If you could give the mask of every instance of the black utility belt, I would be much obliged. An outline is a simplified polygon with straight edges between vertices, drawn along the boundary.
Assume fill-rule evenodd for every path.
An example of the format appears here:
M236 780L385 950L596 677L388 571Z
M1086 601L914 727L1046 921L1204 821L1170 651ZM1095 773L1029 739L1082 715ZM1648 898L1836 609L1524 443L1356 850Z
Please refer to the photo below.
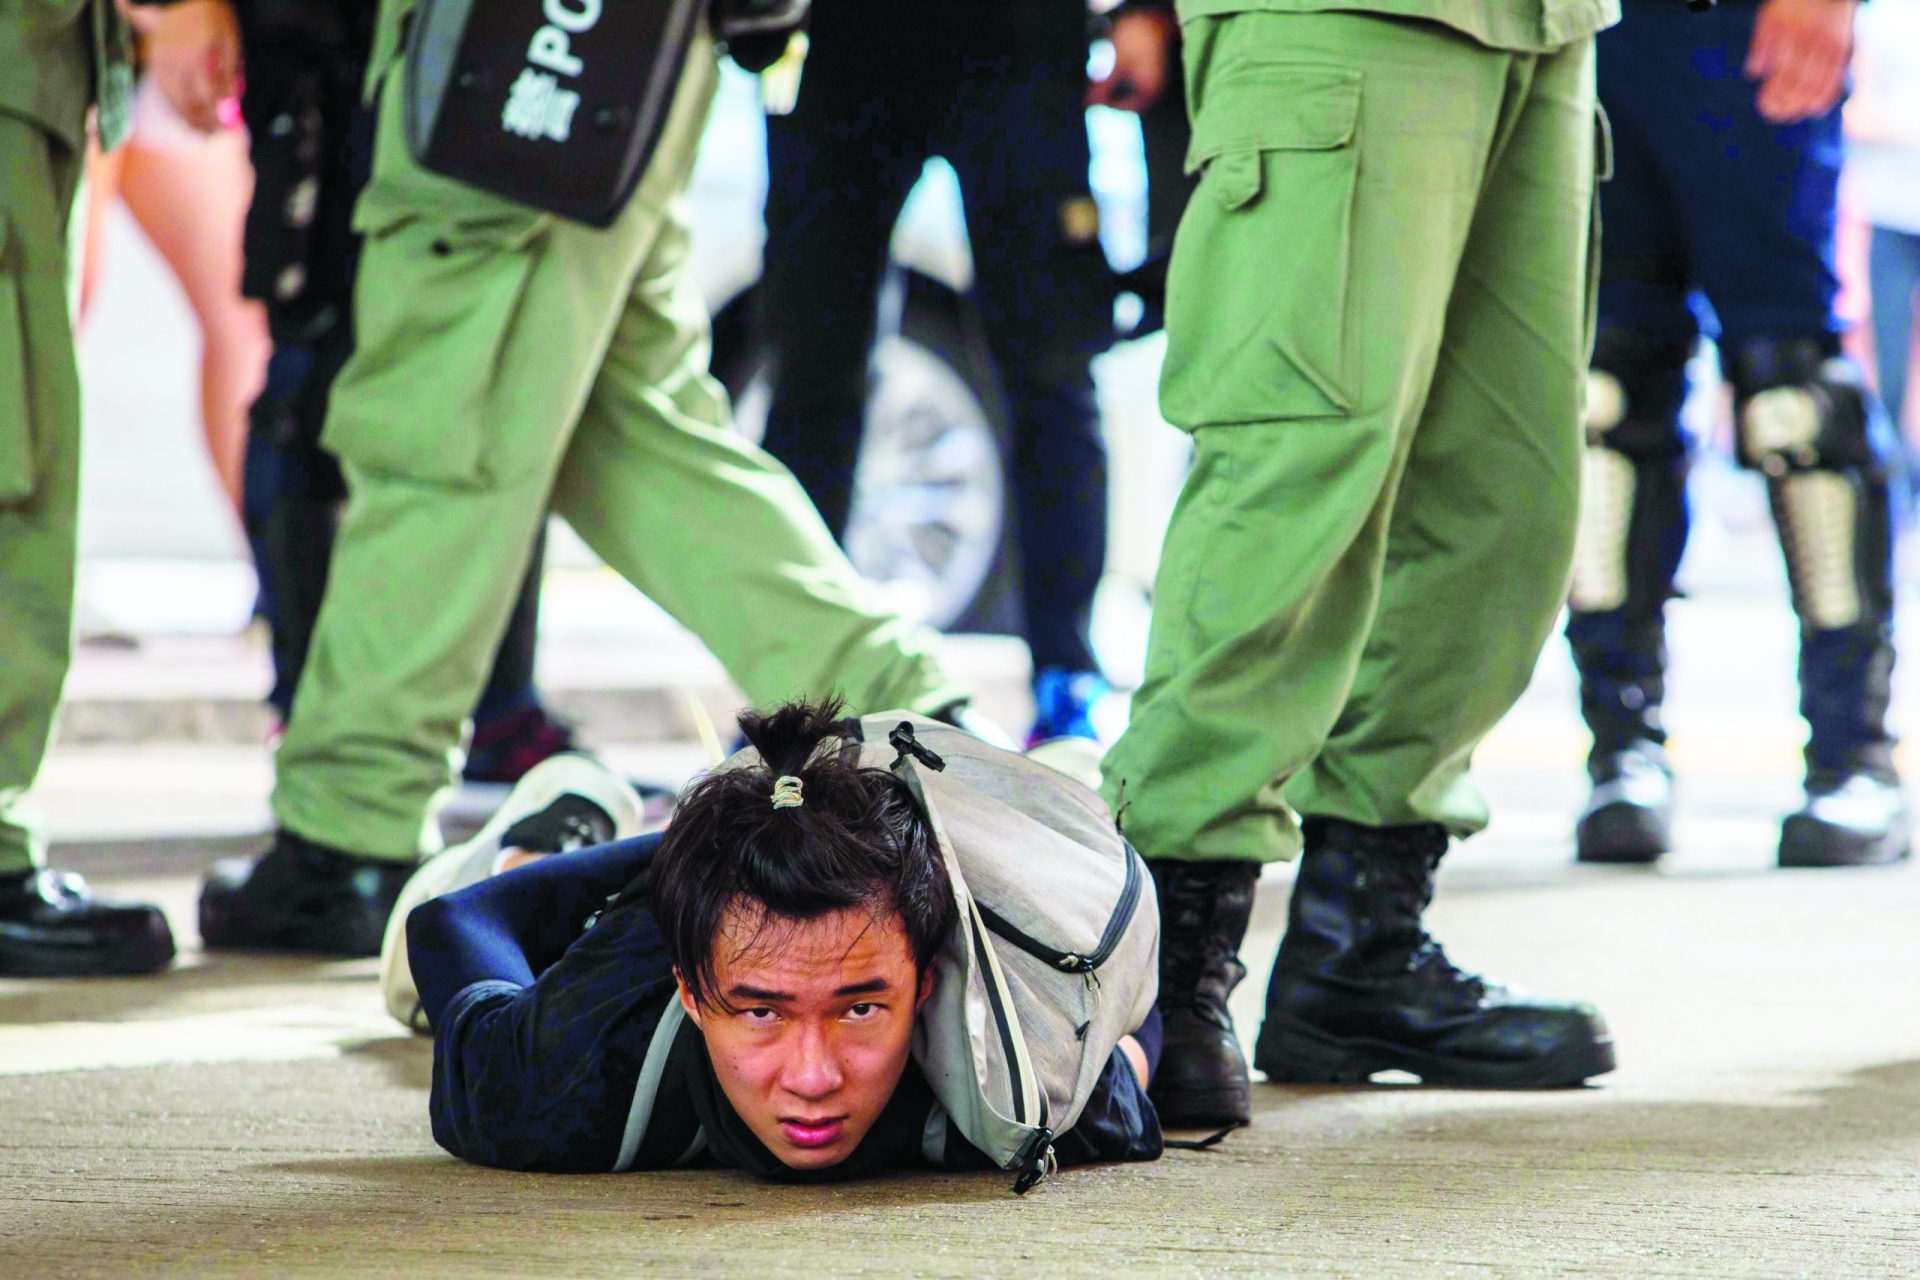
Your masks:
M410 155L423 167L507 199L601 228L615 221L640 181L663 134L698 23L711 17L721 41L735 32L760 36L771 26L793 29L804 20L808 0L420 0L412 15L406 53L404 130Z

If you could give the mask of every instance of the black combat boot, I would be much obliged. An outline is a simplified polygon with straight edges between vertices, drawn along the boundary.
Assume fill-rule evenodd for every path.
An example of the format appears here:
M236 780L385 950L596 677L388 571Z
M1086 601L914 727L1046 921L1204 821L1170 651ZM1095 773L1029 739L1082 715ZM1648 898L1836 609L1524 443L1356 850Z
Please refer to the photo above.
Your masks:
M127 976L152 973L168 966L176 951L167 920L157 907L145 904L113 904L95 899L82 876L41 868L0 877L0 978Z
M1275 1083L1358 1083L1385 1069L1408 1071L1430 1084L1507 1088L1565 1087L1614 1069L1612 1040L1597 1011L1587 1005L1538 1001L1458 969L1425 930L1421 918L1433 892L1433 875L1449 839L1438 824L1372 828L1330 819L1310 819L1284 936L1269 989L1265 1019L1256 1047L1255 1064Z
M1784 819L1777 861L1784 868L1810 868L1883 865L1907 859L1911 850L1910 816L1899 781L1888 773L1854 772L1809 774L1803 808Z
M1893 657L1887 622L1836 631L1803 631L1800 667L1803 712L1810 726L1804 805L1783 822L1777 862L1786 868L1824 868L1889 864L1910 856L1910 815L1893 762L1893 740L1885 725Z
M1575 829L1577 860L1588 864L1651 864L1671 848L1672 776L1665 749L1666 735L1660 719L1666 659L1662 620L1657 613L1650 618L1631 619L1624 610L1604 614L1575 611L1571 614L1567 632L1580 677L1582 714L1594 737L1587 767L1592 790Z
M1161 911L1161 942L1158 1004L1164 1020L1164 1049L1149 1092L1163 1124L1171 1128L1245 1124L1250 1119L1250 1089L1247 1065L1227 1010L1227 996L1246 974L1237 954L1248 927L1260 865L1252 862L1149 860Z
M1594 752L1589 758L1590 796L1575 829L1577 860L1586 864L1649 864L1672 848L1671 822L1674 783L1663 745L1641 738L1615 750Z
M200 930L205 947L293 952L346 957L378 956L389 914L417 864L359 857L323 846L282 830L267 853L256 859L229 859L215 864L204 879L199 905Z

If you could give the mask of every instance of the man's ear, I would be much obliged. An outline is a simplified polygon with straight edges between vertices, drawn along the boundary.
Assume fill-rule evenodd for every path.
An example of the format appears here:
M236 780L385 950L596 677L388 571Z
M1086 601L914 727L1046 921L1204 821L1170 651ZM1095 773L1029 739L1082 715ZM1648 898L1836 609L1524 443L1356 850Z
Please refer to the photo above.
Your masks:
M937 979L937 973L934 966L929 965L920 976L918 991L916 996L915 1011L916 1016L921 1012L935 990Z
M702 1012L676 966L674 970L674 977L680 1002L687 1015L695 1022L696 1026L702 1026Z

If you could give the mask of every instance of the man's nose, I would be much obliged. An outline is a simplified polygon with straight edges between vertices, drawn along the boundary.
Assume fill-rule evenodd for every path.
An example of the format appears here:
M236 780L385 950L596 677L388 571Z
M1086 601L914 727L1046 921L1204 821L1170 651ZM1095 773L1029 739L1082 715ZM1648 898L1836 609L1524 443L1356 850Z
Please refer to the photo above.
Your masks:
M793 1050L785 1065L780 1078L781 1087L799 1097L815 1099L830 1095L842 1085L844 1076L826 1029L809 1023L801 1028L793 1043Z

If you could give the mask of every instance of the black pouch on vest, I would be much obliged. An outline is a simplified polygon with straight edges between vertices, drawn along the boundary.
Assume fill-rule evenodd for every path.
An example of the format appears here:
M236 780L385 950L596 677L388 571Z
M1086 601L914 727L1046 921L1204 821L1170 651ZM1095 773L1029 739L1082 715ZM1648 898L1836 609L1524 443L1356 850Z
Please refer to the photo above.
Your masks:
M408 37L403 120L409 152L422 167L513 201L600 228L616 220L645 171L665 126L697 23L705 18L708 0L419 0Z

